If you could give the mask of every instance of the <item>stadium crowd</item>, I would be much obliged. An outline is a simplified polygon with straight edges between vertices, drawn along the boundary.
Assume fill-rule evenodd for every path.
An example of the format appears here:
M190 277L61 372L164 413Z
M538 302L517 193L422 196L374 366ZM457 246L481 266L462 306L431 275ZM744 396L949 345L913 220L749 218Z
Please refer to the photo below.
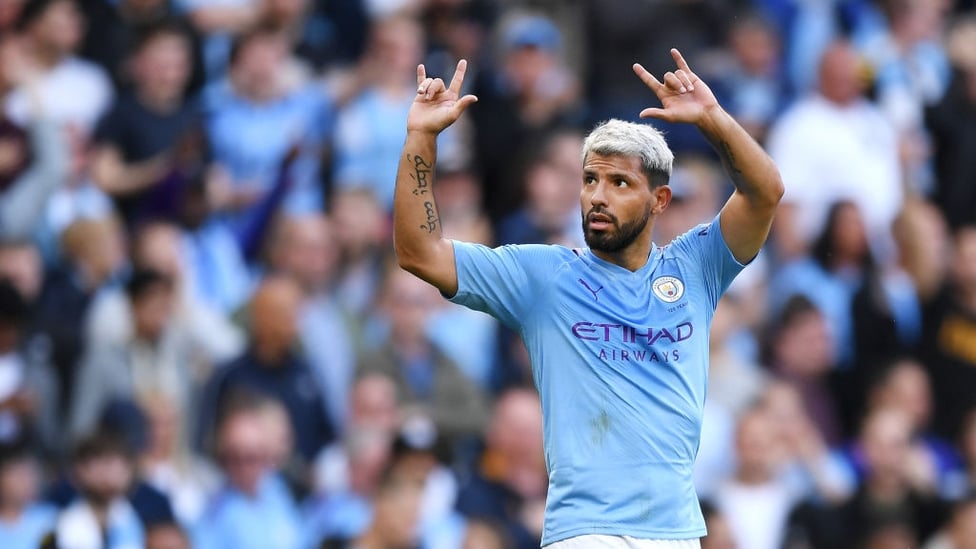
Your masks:
M583 246L579 202L581 138L595 122L613 117L631 120L654 99L630 70L636 60L658 75L670 69L669 47L678 46L731 113L769 150L788 188L769 243L721 300L711 328L711 370L696 480L709 528L704 549L881 548L972 549L976 546L976 10L970 0L0 0L0 548L212 548L527 549L538 547L547 485L539 404L521 340L484 315L457 307L395 265L390 238L393 186L419 61L434 75L448 75L459 58L470 60L466 86L480 101L440 139L435 188L447 236L492 245L539 242ZM661 124L676 155L672 205L656 225L658 245L712 217L731 190L708 143L691 128Z

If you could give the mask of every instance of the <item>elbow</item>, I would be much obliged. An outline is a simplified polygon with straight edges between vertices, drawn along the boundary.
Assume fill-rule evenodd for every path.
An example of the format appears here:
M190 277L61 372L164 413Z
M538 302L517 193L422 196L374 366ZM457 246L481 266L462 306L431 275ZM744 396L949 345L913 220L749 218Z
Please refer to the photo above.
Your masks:
M761 194L760 199L763 204L771 208L776 208L781 201L785 193L785 186L780 175L776 174L768 183Z

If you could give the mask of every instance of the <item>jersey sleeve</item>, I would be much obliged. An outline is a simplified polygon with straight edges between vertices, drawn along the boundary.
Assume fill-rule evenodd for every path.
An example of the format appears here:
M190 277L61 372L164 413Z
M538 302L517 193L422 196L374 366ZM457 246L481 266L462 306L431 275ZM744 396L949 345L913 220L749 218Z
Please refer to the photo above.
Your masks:
M698 274L708 296L710 306L714 310L720 298L734 279L747 264L739 263L729 248L721 230L718 214L711 222L701 224L675 239L671 245L676 252L686 256L699 265Z
M508 327L517 330L541 294L540 290L545 281L546 273L553 273L559 260L555 247L542 245L507 245L495 248L477 244L453 241L458 281L458 292L449 299L455 303L492 315Z

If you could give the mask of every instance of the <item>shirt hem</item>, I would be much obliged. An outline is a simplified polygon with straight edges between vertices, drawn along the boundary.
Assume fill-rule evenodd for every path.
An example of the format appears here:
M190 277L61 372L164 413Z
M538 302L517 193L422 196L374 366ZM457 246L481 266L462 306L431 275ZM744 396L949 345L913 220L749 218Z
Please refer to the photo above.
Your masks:
M641 539L666 540L681 540L701 538L706 535L706 529L700 528L685 530L656 530L622 529L618 526L594 525L588 525L544 535L541 543L542 547L577 536L591 534L626 536Z

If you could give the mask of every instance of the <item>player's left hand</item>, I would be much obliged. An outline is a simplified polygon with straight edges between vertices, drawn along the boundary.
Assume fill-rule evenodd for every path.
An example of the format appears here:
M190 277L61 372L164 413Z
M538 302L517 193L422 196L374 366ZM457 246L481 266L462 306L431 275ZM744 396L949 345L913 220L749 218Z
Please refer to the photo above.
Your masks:
M664 84L637 62L633 66L634 72L655 94L662 104L662 108L646 108L640 112L640 118L655 118L670 122L699 124L710 111L719 107L717 100L707 85L691 69L679 51L672 47L671 52L678 69L666 73L663 78Z

